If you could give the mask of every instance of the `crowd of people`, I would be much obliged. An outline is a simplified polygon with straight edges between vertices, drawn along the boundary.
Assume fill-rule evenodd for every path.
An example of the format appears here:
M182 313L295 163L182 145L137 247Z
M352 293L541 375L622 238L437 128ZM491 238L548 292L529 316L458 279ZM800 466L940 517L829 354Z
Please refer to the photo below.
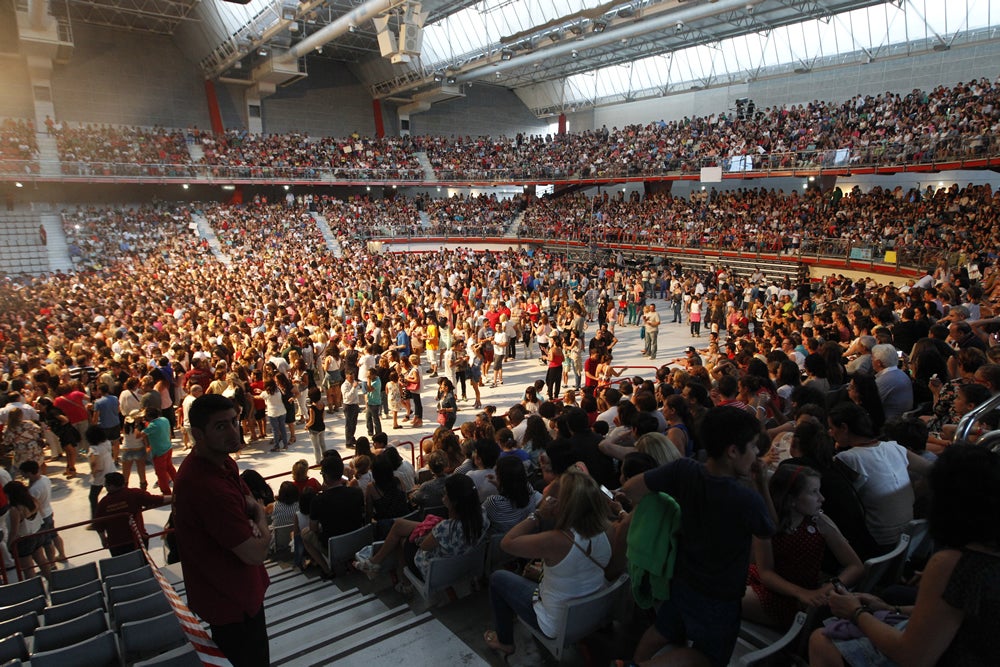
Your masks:
M160 127L117 126L89 124L76 126L65 123L47 122L47 131L55 137L61 163L62 173L72 175L145 176L187 176L193 174L189 166L191 159L185 131Z
M31 120L10 118L5 118L0 123L0 163L9 162L17 165L16 170L21 173L37 173L38 148L34 125Z
M726 171L906 164L979 158L997 153L1000 84L985 78L927 90L857 96L841 102L821 101L756 109L751 105L713 114L557 135L372 137L310 137L304 134L255 135L243 130L228 130L219 135L195 128L188 130L90 125L73 126L49 120L46 129L56 136L64 173L150 176L207 174L217 178L288 178L354 180L430 180L416 154L425 153L438 180L477 181L600 178L694 172L705 166L720 166ZM6 120L1 136L16 160L31 159L30 122ZM203 157L193 166L187 138L200 144Z
M687 641L713 665L727 661L741 615L781 627L798 608L827 604L887 654L910 649L928 633L896 628L891 636L865 614L884 603L847 593L864 559L890 550L913 518L929 515L945 546L994 555L999 546L990 519L964 532L943 532L932 489L951 482L964 447L952 445L959 418L1000 390L1000 347L991 319L1000 297L996 258L977 247L962 266L940 269L904 286L831 277L800 297L794 285L769 284L761 272L741 277L723 266L698 274L676 265L572 265L545 250L372 255L361 242L346 241L342 260L325 251L307 212L294 200L209 207L205 214L238 261L226 265L145 232L174 224L179 237L188 220L167 209L133 213L81 210L66 217L133 241L104 249L106 260L74 275L7 281L0 290L5 449L12 467L64 455L67 476L76 476L76 448L102 437L121 461L126 487L135 468L144 487L149 450L157 485L165 498L174 492L171 434L189 444L206 436L185 419L200 396L217 394L234 404L236 449L268 437L274 452L283 452L297 432L310 438L324 481L319 493L297 500L303 554L324 570L322 540L374 520L387 538L382 550L359 554L355 567L377 577L391 560L425 574L430 559L463 553L493 535L512 558L541 562L542 584L530 581L531 571L497 571L490 582L495 628L484 635L485 644L505 655L516 649L511 631L514 614L550 634L570 601L625 571L651 584L635 594L660 610L632 656L645 665L664 644ZM911 616L918 629L930 618L950 618L945 635L962 639L934 650L961 662L990 645L963 599L941 595L953 567L979 578L948 551L931 559ZM675 551L672 580L657 579L625 555L630 534L654 528ZM426 470L412 470L389 444L389 433L436 415L440 426L425 453ZM538 365L538 379L513 406L485 406L509 363ZM673 361L658 358L655 338L671 322L689 326L709 344ZM637 377L614 367L614 347L631 326L659 370ZM324 422L343 419L343 443L357 453L349 468L328 448ZM811 648L816 660L853 650L819 635ZM434 526L401 518L414 507L443 508ZM997 493L985 480L966 490L986 499ZM981 581L987 605L1000 600L988 577ZM718 503L695 490L707 479L718 491ZM974 441L997 424L989 417L970 436ZM44 560L32 542L22 556ZM28 518L33 507L11 487ZM670 297L661 318L655 297ZM609 501L600 486L622 491ZM474 400L473 416L456 408ZM975 464L989 471L993 458Z
M423 180L425 175L412 149L409 137L368 138L355 134L347 138L313 137L299 133L259 135L242 130L227 130L222 136L195 130L191 134L201 144L204 156L201 163L208 166L210 174L217 177L291 178L353 180L371 179L386 180Z
M118 207L110 208L90 206L63 211L61 217L70 258L76 267L83 269L106 269L120 262L145 261L150 257L189 256L193 259L207 252L207 247L192 227L191 207L181 204L172 205L161 203L134 207Z
M833 255L846 256L854 248L867 250L872 258L881 259L888 250L896 251L900 263L920 266L937 263L946 253L968 257L978 248L991 250L1000 246L997 223L997 195L989 185L960 187L956 184L948 188L905 189L875 187L865 193L859 186L847 193L838 189L824 192L817 188L787 193L766 188L695 192L688 198L634 193L627 198L622 192L531 200L518 232L524 238L559 238L599 244L613 243L698 248L702 247L760 252Z

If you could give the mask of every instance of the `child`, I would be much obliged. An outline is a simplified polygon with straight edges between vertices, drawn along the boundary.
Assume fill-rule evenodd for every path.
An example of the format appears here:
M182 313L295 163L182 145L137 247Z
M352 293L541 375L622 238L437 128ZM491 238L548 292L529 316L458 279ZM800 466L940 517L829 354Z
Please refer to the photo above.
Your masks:
M988 388L980 384L970 383L958 387L953 405L954 412L959 421L966 414L991 398L991 393ZM945 424L940 432L931 433L927 440L927 449L933 453L939 455L953 443L957 428L957 424ZM995 423L988 417L980 420L969 434L968 442L976 442L983 432L995 427Z
M354 458L353 477L347 486L360 488L363 493L373 480L371 471L372 459L366 455L356 455Z
M95 425L90 425L85 434L89 449L88 459L91 470L91 485L89 498L91 509L91 518L93 519L96 512L98 499L105 483L105 475L115 470L112 454L112 445L105 437L103 429Z
M770 540L754 538L755 564L750 566L742 608L742 616L752 621L786 629L799 609L822 605L838 581L849 587L864 574L864 565L834 523L821 512L823 498L820 492L821 475L811 468L792 464L779 466L770 481L769 487L778 519L777 532ZM843 568L839 575L821 584L820 567L827 547Z
M299 491L294 482L286 481L281 484L271 512L271 524L273 528L292 525L292 537L299 531L297 515L298 509ZM271 547L275 551L279 551L290 545L273 542ZM272 541L278 535L277 531L272 531Z
M398 421L398 413L403 406L399 381L399 376L397 370L391 370L389 374L389 379L386 388L388 407L393 419L393 429L395 430L400 428Z
M303 571L310 565L305 558L305 552L309 553L311 560L321 568L323 578L327 578L332 574L324 554L314 551L308 542L302 538L310 531L310 517L311 507L317 495L310 489L300 495L296 515L296 528L293 536L295 564Z
M317 465L321 464L325 450L324 431L325 433L324 411L325 403L322 396L322 390L317 386L312 386L308 392L309 403L308 408L308 418L306 426L313 449Z

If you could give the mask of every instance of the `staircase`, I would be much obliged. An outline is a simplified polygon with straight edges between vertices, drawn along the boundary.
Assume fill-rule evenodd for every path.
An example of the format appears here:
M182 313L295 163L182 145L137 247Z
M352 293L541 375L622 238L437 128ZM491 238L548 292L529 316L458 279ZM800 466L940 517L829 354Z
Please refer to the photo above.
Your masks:
M426 152L421 151L413 153L424 172L424 176L423 180L426 182L436 182L439 180L427 156Z
M419 211L420 224L421 228L426 230L431 227L431 222L429 214L424 210Z
M192 213L192 219L196 222L198 233L200 239L206 239L213 255L221 262L228 267L231 263L231 259L228 254L223 251L221 244L214 230L203 215L199 213Z
M518 238L520 226L526 213L523 210L514 217L508 226L502 238L514 239Z
M343 253L341 245L339 241L334 235L325 217L321 214L317 212L311 212L310 215L312 216L326 243L328 250L338 259L343 257Z
M39 220L46 230L47 240L46 250L48 258L49 270L53 272L60 271L65 273L74 271L74 265L69 255L68 244L62 224L60 213L42 213Z
M54 137L44 132L36 132L36 140L39 151L39 175L45 177L59 177L61 174L61 164L58 152L56 140Z
M191 159L192 164L200 164L204 156L204 151L201 143L189 135L188 134L187 146Z
M270 644L270 661L273 666L300 667L335 664L339 667L370 667L374 665L411 664L415 655L419 664L478 666L487 664L468 646L449 630L429 612L416 612L407 604L391 606L381 601L376 595L304 575L289 564L271 561L267 567L271 582L264 601ZM181 597L186 599L183 581L177 581L180 566L166 566L173 575L165 573Z

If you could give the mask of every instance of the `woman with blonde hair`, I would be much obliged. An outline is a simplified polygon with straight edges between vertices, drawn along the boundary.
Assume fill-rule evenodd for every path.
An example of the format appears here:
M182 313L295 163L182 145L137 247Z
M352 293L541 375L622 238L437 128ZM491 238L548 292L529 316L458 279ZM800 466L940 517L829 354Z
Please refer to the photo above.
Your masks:
M653 432L644 434L638 438L635 444L635 451L648 454L656 460L657 464L661 466L683 457L675 443L671 441L668 436L657 432Z
M612 560L612 525L608 518L608 502L594 479L574 466L560 476L558 500L550 496L540 502L536 511L508 531L501 543L501 549L515 557L544 559L544 574L540 584L506 570L498 570L490 576L490 596L496 630L486 632L483 637L489 647L505 657L514 652L513 631L515 615L550 637L555 635L571 600L589 595L605 587L605 569ZM554 526L548 530L540 531L541 522Z

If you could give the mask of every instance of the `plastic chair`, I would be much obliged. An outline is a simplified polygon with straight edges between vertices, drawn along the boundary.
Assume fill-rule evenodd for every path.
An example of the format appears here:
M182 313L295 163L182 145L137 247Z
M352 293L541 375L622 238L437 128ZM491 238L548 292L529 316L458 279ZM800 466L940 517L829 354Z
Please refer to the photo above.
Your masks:
M46 605L46 600L44 595L38 595L32 598L22 601L16 604L12 604L4 607L0 607L0 621L6 621L11 620L31 612L38 613L45 609Z
M51 606L44 609L43 616L45 625L52 625L69 620L90 612L96 609L104 611L104 596L100 593L93 593L85 597L63 604Z
M111 589L148 580L153 578L153 573L151 568L148 564L139 568L126 572L106 577L103 582L105 591L110 591Z
M116 636L109 630L87 640L57 650L34 653L31 657L31 667L120 667L121 663Z
M35 632L33 646L33 651L38 652L52 651L81 642L108 629L107 621L103 611L98 609L78 617L59 623L38 628Z
M910 536L904 532L900 536L897 546L884 555L869 559L865 563L865 575L855 588L855 592L864 593L873 593L880 583L890 575L894 575L901 570L906 560Z
M272 527L272 536L271 553L276 554L290 549L292 538L292 533L295 526L292 524L277 526Z
M745 621L741 622L740 636L744 641L748 641L751 645L761 647L756 650L742 656L735 661L736 667L748 667L776 655L787 648L791 647L806 627L807 613L799 611L796 615L790 627L784 634L779 636L774 630Z
M404 573L415 589L424 599L429 601L433 595L439 591L451 589L457 583L483 576L488 543L485 539L462 555L436 558L431 558L425 580L421 580L411 569L405 568Z
M40 595L45 595L45 588L41 577L37 576L27 580L0 586L0 607L8 607L34 598Z
M515 559L515 557L506 552L501 548L500 544L504 535L493 535L490 539L489 548L487 554L486 572L491 572L503 565Z
M131 571L141 567L147 564L146 559L141 550L136 550L122 555L100 560L98 564L101 578L103 581L109 577Z
M119 603L143 597L155 592L162 592L162 588L157 580L153 578L149 578L138 582L117 586L108 590L108 602L111 607Z
M116 604L112 607L111 615L114 631L118 632L123 623L142 620L163 614L172 611L172 606L164 593L159 591L140 598Z
M618 599L629 580L628 574L623 574L609 586L592 594L568 602L565 614L554 638L549 638L540 631L525 623L524 624L539 643L557 660L561 660L566 649L614 620L614 612Z
M337 566L350 562L358 551L364 547L373 543L375 532L374 524L369 523L360 528L345 534L331 537L328 541L328 562L332 572Z
M162 654L154 658L135 663L132 667L203 667L203 663L197 652L192 644L188 644Z
M74 588L99 579L98 569L95 563L89 563L82 565L62 570L56 569L52 570L49 577L49 586L50 592L55 591Z
M40 621L38 613L34 612L29 612L15 618L0 623L0 637L5 637L15 633L20 633L25 636L32 636Z
M444 518L448 518L448 512L447 508L443 505L437 505L424 508L424 516L432 514Z
M183 645L188 642L187 638L175 614L171 611L161 615L141 620L124 623L121 627L122 651L126 663L130 663L140 659L149 658Z
M71 588L66 588L59 590L54 590L50 591L50 604L55 605L64 604L81 598L96 592L103 592L101 581L96 579Z
M6 637L0 641L0 661L18 660L19 661L28 660L29 656L28 646L23 635L19 631Z

